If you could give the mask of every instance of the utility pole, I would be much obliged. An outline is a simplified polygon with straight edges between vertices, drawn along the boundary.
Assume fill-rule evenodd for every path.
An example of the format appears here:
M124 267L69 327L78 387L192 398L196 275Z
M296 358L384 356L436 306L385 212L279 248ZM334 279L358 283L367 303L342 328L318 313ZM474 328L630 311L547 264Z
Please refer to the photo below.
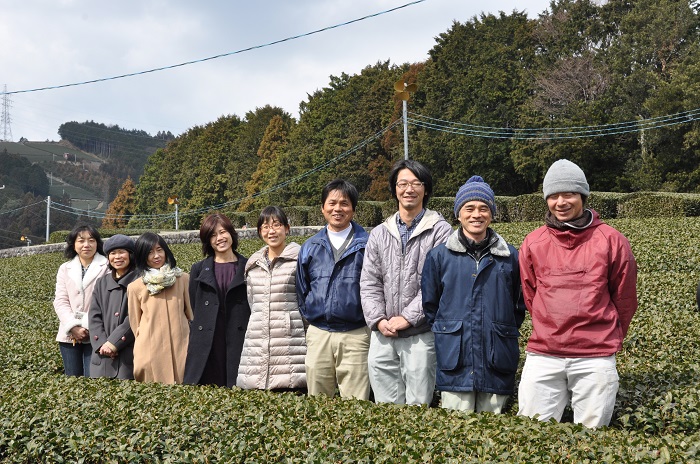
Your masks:
M50 216L51 197L50 194L47 198L46 220L46 233L45 242L47 243L49 242Z
M0 123L2 134L2 141L7 142L12 142L11 120L10 111L10 107L12 106L12 102L10 96L7 92L7 86L5 83L4 88L2 95L2 112L0 115Z

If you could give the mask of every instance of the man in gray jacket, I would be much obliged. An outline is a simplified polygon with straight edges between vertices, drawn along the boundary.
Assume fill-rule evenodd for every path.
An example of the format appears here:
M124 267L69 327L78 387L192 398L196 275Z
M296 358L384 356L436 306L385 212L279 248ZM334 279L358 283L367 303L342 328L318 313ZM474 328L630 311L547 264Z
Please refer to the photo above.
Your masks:
M434 338L423 312L420 282L424 261L428 251L447 240L453 229L439 213L425 209L433 189L431 173L423 164L412 160L401 160L394 165L389 175L389 188L398 205L398 211L371 231L366 247L360 282L360 292L365 321L372 331L368 359L370 382L376 401L400 404L429 404L433 396L436 368Z

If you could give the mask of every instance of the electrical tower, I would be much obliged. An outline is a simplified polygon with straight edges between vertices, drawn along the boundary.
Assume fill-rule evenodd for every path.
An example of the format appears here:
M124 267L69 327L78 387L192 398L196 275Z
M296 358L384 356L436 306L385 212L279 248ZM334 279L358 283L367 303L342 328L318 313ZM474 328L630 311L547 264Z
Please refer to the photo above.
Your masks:
M12 135L11 124L10 109L12 102L10 96L7 92L7 85L4 85L4 88L2 96L2 112L0 116L0 130L2 134L1 141L6 142L12 142Z

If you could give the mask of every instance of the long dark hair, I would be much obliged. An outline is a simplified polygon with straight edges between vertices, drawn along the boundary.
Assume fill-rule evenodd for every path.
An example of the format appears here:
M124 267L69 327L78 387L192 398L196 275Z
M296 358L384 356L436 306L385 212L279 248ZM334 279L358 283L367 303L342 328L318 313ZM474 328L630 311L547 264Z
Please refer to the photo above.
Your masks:
M68 235L66 239L66 247L64 250L64 255L68 260L72 260L78 254L75 250L75 243L80 233L87 232L90 236L96 240L97 246L97 253L104 255L103 250L103 242L97 229L91 225L85 224L76 226Z
M157 245L160 245L164 250L166 258L166 263L172 268L176 268L176 260L172 252L163 238L159 235L151 232L148 232L143 234L136 240L134 258L135 267L139 275L144 273L149 267L147 263L150 251Z

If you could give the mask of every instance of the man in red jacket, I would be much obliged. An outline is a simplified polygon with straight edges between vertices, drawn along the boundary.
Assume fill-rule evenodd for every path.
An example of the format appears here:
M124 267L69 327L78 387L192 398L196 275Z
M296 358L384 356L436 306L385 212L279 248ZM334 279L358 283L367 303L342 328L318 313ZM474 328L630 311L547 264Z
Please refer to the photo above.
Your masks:
M609 425L619 384L615 356L621 348L637 306L636 284L637 266L628 241L621 233L601 221L597 212L584 207L590 192L585 175L577 165L567 160L559 160L552 164L544 178L543 191L549 209L543 226L530 233L520 247L520 269L523 295L532 319L533 331L526 349L526 359L519 387L519 414L546 420L554 417L558 422L569 399L574 411L574 421L589 427Z

